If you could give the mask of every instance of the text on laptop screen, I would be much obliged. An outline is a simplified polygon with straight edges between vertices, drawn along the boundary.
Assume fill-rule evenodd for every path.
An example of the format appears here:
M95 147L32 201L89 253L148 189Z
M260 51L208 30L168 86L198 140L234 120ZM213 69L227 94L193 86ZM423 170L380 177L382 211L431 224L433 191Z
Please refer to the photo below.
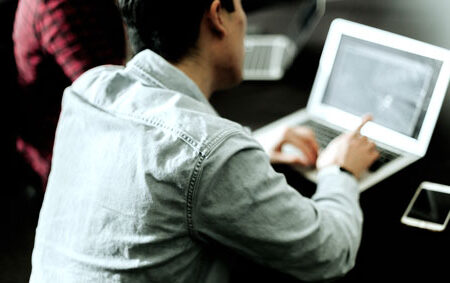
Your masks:
M414 138L418 137L442 65L442 61L437 60L406 52L348 36L343 35L339 46L322 103L329 105L358 116L369 113L373 114L373 122Z

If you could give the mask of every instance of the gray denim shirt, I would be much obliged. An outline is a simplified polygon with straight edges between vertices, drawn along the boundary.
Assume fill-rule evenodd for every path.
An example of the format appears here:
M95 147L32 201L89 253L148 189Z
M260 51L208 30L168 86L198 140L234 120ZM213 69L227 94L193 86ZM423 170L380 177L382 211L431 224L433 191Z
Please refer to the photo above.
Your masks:
M310 199L304 197L286 183L285 177L273 170L263 149L241 125L219 117L194 83L182 72L151 51L147 50L137 55L126 67L100 66L87 72L65 91L55 142L51 173L37 228L32 260L31 282L213 282L227 282L227 267L216 246L305 280L325 279L343 274L353 267L361 236L362 216L358 202L357 180L333 167L319 173L317 193Z

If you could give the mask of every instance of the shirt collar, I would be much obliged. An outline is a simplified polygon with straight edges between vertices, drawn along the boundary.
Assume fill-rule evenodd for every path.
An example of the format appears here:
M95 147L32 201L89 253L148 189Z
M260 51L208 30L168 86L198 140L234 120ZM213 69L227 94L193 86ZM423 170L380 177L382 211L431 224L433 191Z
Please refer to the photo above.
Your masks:
M141 77L145 80L164 88L172 90L190 96L196 100L206 104L215 112L209 102L196 84L185 74L180 70L171 64L159 55L148 49L139 52L127 65L127 68L137 68Z

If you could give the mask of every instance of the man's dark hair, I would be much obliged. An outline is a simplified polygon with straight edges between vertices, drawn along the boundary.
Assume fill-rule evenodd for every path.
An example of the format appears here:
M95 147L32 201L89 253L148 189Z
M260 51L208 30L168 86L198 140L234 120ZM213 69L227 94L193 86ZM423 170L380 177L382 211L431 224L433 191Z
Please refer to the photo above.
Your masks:
M128 28L129 39L135 53L148 48L160 55L170 62L176 63L195 49L199 34L200 24L204 14L209 8L213 0L123 0L119 0L118 4ZM229 12L233 12L235 8L232 0L221 0L222 6Z

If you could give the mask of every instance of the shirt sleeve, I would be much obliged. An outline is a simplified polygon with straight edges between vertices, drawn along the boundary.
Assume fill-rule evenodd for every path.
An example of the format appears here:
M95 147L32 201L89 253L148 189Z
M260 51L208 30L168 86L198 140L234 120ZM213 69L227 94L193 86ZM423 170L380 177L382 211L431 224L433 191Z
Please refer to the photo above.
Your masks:
M260 263L290 274L302 280L318 280L336 277L344 274L353 267L360 242L362 226L362 215L359 205L359 194L357 180L348 174L330 168L319 173L317 193L309 200L287 184L285 177L272 169L268 157L259 146L237 149L239 144L244 143L245 137L234 137L226 142L210 156L204 166L200 183L196 193L193 225L196 235L203 241L214 241Z
M37 18L36 31L39 36L43 51L53 56L58 64L63 70L67 77L73 81L85 71L96 66L107 64L123 64L125 59L126 47L123 23L119 12L113 0L98 0L94 1L78 0L56 0L54 1L42 1Z

